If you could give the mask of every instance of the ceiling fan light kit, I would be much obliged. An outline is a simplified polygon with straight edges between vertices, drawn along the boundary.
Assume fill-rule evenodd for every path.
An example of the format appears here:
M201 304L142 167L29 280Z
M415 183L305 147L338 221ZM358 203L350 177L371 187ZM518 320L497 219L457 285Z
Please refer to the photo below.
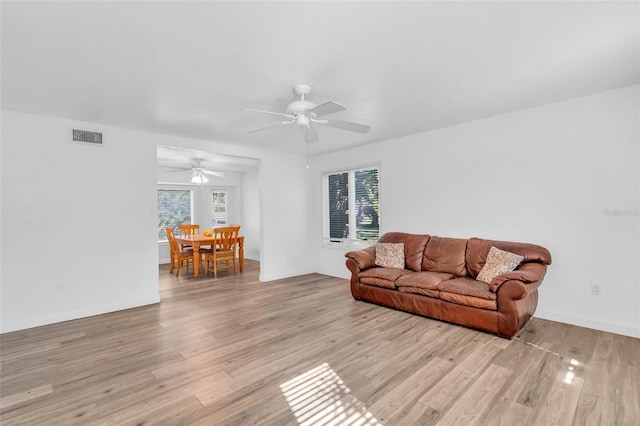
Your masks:
M209 180L203 173L195 172L193 172L191 178L191 183L199 184L203 184L208 182Z
M301 114L296 117L296 124L300 126L302 126L309 127L310 123L310 118L305 115Z
M253 109L239 108L244 111L257 112L287 117L289 119L285 121L281 121L263 126L249 131L246 133L252 133L281 125L286 125L294 123L302 129L305 142L310 144L319 140L313 124L324 125L350 131L361 133L366 133L370 130L370 126L345 121L325 119L317 119L321 117L347 109L339 103L329 101L319 105L304 99L311 92L311 86L307 84L301 83L293 86L293 91L301 98L288 104L286 108L286 113Z

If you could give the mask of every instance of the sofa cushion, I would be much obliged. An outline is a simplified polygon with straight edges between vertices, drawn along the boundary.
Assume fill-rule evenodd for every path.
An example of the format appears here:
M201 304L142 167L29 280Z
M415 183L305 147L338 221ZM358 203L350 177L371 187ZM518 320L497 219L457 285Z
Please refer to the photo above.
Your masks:
M490 291L489 284L466 277L461 277L441 282L438 286L438 289L442 292L446 292L456 294L483 298L493 300L497 299L496 293Z
M457 294L444 292L439 292L439 298L446 301L460 305L483 309L490 310L497 310L497 304L496 300L491 300L477 297L461 295Z
M382 243L378 242L376 245L375 258L375 265L380 267L404 269L405 265L404 248L404 243Z
M361 283L385 288L396 289L396 285L395 283L398 278L406 274L411 274L411 271L403 269L389 268L375 267L363 271L358 274Z
M400 292L408 293L412 293L427 296L434 298L438 298L440 293L439 290L435 289L429 289L417 287L397 287Z
M420 235L397 232L389 232L391 233L386 233L377 241L384 243L404 243L405 253L405 268L415 271L420 271L426 243L430 239L429 235Z
M488 254L485 264L479 273L478 272L477 280L490 284L495 277L504 273L513 271L521 263L524 257L507 251L504 251L492 246Z
M440 291L439 295L440 299L462 305L492 310L497 310L497 297L496 293L491 292L488 284L466 277L460 277L441 282L438 287Z
M423 271L404 275L399 278L395 284L399 287L413 287L427 289L437 289L440 282L447 280L449 280L455 277L454 275L449 273Z
M421 269L426 271L450 273L458 276L466 276L465 256L467 241L466 239L446 238L432 236L428 241L425 249Z
M499 249L520 255L524 257L523 263L533 262L547 265L551 264L551 256L548 250L543 247L537 245L524 243L487 240L473 237L468 240L466 255L466 265L470 276L476 278L486 261L490 248L494 246Z

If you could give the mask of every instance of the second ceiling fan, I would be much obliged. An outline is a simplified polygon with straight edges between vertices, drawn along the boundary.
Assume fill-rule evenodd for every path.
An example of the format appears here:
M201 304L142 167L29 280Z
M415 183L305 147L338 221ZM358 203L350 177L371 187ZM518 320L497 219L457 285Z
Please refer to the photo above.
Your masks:
M281 125L295 124L301 128L306 143L313 143L319 140L314 124L325 125L349 131L361 133L366 133L370 130L370 126L346 121L322 118L321 117L347 109L338 103L330 101L317 105L305 99L305 96L309 94L311 90L311 86L307 84L296 84L293 89L296 94L300 96L300 99L292 102L287 105L286 112L281 112L267 111L254 109L240 108L241 110L255 112L264 113L281 116L287 119L254 129L246 133L252 133Z
M174 167L173 170L168 170L167 173L178 172L191 171L191 182L194 183L203 184L209 181L205 175L210 175L218 177L225 177L225 174L221 172L213 171L207 169L200 164L204 160L199 159L194 160L195 164L189 167Z

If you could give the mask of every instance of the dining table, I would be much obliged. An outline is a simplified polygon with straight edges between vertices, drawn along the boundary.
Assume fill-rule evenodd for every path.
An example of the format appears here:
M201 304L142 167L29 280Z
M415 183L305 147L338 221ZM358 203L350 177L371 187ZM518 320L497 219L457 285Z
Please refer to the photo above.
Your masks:
M194 234L190 235L174 236L179 244L191 246L193 249L193 264L194 278L198 278L201 260L200 246L211 246L212 249L215 249L216 243L216 235L206 236L202 234ZM239 267L240 271L243 271L244 261L244 236L237 236L238 254Z

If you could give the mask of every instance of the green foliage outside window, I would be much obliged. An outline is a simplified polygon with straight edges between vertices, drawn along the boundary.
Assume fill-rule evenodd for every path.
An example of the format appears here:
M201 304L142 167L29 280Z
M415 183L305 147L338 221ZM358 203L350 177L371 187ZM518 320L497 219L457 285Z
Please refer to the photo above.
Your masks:
M158 189L158 241L165 241L167 238L165 228L170 227L176 229L178 225L187 224L191 224L191 190L171 189Z
M379 228L379 193L378 168L374 169L355 171L356 220L356 239L361 240L374 240L378 239L380 235Z

